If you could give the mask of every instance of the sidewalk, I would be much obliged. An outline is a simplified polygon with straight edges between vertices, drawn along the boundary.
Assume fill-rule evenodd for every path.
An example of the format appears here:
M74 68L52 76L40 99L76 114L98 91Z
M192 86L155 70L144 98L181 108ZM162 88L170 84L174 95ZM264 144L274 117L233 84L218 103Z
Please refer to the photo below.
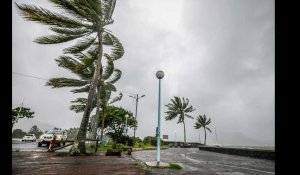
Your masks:
M71 175L134 175L144 175L145 173L143 169L138 166L138 163L133 160L133 159L126 155L122 155L122 157L112 156L105 156L103 152L90 156L81 156L75 157L62 155L65 153L61 153L29 152L12 152L12 175L39 175L48 174Z

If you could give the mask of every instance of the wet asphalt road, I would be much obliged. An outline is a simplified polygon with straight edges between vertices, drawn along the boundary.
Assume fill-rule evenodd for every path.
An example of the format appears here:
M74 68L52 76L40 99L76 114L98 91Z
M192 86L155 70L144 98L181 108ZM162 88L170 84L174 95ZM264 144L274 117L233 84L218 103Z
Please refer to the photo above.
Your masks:
M205 151L202 151L196 148L170 148L165 150L161 150L161 162L170 163L174 163L178 164L184 168L177 174L190 174L213 175L262 175L275 174L275 162L271 160L260 159L241 156L230 155L224 154ZM132 156L137 160L142 161L140 162L156 161L156 150L149 150L147 151L137 151L132 153ZM152 170L153 174L173 174L166 169L162 172L154 169Z
M45 144L42 145L42 147L38 147L38 143L36 142L26 141L28 142L22 142L21 139L13 139L12 142L12 151L14 151L18 150L22 152L25 151L42 152L46 152L48 150L48 146ZM67 147L56 151L57 152L68 152L70 148L71 147Z

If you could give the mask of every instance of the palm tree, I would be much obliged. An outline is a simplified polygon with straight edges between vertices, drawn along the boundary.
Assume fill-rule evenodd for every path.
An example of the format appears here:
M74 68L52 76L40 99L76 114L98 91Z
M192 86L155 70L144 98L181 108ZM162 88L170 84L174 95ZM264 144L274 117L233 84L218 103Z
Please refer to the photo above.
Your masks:
M76 59L71 60L71 57L66 58L62 57L56 60L59 66L68 70L76 74L80 78L76 79L68 78L52 78L48 81L46 85L51 86L54 88L69 87L78 87L75 89L71 90L71 92L76 93L88 92L89 88L89 83L92 79L92 75L96 67L87 60L93 60L92 55L85 55L84 57ZM106 104L110 104L115 102L121 100L122 96L122 92L118 96L111 99L111 95L112 91L116 93L116 88L113 84L117 82L121 77L122 73L121 70L115 68L113 61L108 55L104 55L108 62L104 68L104 71L101 79L98 84L97 89L97 94L96 98L94 97L92 105L91 112L96 106L96 116L100 116L99 115L100 106L102 110L105 108ZM76 113L80 112L84 112L86 106L87 100L86 98L78 98L71 103L79 103L77 104L71 105L70 109L75 111ZM93 115L91 120L95 120L92 124L93 131L92 138L96 138L96 130L98 127L99 117L93 118ZM109 99L111 101L108 103ZM100 133L103 135L103 132Z
M207 121L207 119L205 115L205 113L203 116L199 115L196 120L198 122L196 122L194 127L196 128L194 129L199 129L203 127L205 134L204 146L205 144L206 146L206 131L207 129L210 133L211 132L210 128L206 127L211 123L211 119L209 117Z
M171 120L177 117L178 117L178 121L177 124L179 123L183 123L184 127L184 142L186 146L186 136L185 121L185 117L192 118L194 118L193 117L187 114L195 110L192 106L188 106L189 102L188 98L185 99L183 96L182 101L181 100L179 97L174 96L174 99L171 99L171 102L173 103L169 103L166 105L164 106L168 107L168 111L164 112L168 115L165 118L165 120Z
M90 82L88 97L80 127L76 140L79 142L78 147L81 153L85 153L86 152L84 139L86 138L87 127L92 107L93 98L98 84L102 77L102 55L106 55L103 52L103 45L107 44L109 45L113 45L114 47L111 57L114 60L121 58L124 53L122 46L118 41L105 27L113 23L112 16L115 8L116 0L48 0L53 4L60 9L62 13L53 12L43 8L32 5L23 4L19 6L16 2L16 6L20 9L22 14L26 20L38 22L45 25L49 25L51 30L56 33L56 35L44 36L36 39L35 42L42 44L54 44L66 42L81 38L82 40L71 47L65 49L63 54L71 54L76 55L80 54L84 51L92 53L96 55L96 68L93 74L93 76ZM64 57L69 57L65 55Z

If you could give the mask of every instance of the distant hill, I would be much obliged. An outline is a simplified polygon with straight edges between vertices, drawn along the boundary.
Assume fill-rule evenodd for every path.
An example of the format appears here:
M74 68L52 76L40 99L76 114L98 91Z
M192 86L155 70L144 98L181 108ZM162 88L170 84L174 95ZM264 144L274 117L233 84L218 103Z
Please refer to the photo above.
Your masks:
M15 123L13 128L12 131L15 129L21 129L26 132L28 132L33 125L37 125L37 126L40 130L44 132L49 130L55 127L55 126L48 124L37 121L31 118L32 119L23 118L18 121L18 123Z

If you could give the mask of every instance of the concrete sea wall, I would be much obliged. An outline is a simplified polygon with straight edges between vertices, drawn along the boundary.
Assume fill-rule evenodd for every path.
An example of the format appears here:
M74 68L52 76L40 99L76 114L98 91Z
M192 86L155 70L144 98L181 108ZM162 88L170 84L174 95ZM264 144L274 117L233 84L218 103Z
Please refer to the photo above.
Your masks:
M238 148L220 147L203 146L199 146L199 150L209 151L221 153L236 155L246 156L258 158L273 160L275 160L275 150L270 150L256 149Z

